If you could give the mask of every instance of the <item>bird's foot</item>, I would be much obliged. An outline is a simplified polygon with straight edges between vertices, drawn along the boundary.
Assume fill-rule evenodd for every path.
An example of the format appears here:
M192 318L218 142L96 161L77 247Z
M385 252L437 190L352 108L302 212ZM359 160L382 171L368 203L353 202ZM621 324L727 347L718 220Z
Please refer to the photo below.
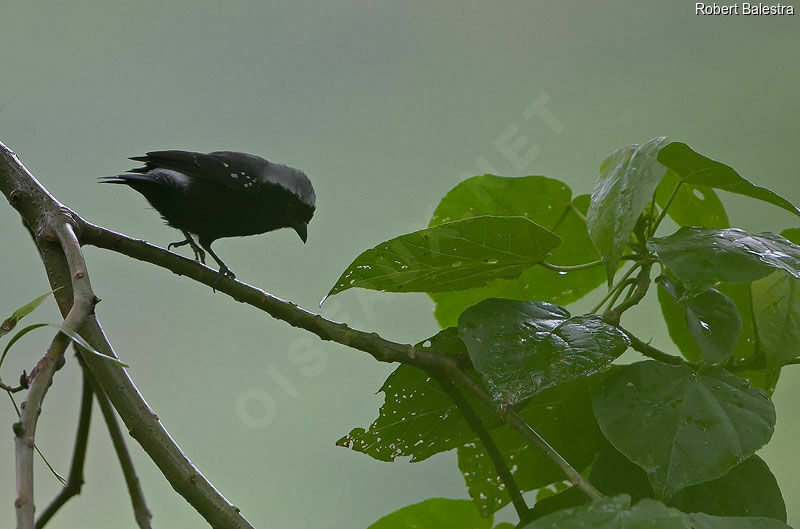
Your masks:
M194 253L195 257L195 261L205 264L205 251L198 246L191 237L187 237L187 239L185 240L168 244L167 249L170 250L173 248L178 248L189 244Z
M222 276L232 278L230 279L235 279L235 274L226 266L222 266L219 271L219 274Z

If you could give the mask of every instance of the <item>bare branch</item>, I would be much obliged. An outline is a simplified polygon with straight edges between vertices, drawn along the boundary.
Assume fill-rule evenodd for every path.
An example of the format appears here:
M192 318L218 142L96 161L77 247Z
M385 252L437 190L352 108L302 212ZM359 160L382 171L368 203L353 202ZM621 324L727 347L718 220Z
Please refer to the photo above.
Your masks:
M151 522L152 515L146 504L141 486L123 436L116 418L115 412L103 390L95 387L98 403L105 420L115 451L119 460L130 496L136 522L141 529L152 529Z
M92 412L93 392L88 380L88 374L85 370L82 377L82 391L78 424L72 460L67 481L62 489L42 512L37 520L35 525L36 529L42 529L59 509L72 497L80 494L84 480L84 466Z
M63 354L71 341L69 337L59 332L54 338L46 354L38 363L31 375L33 379L26 399L21 408L20 422L15 427L15 438L17 478L17 497L15 504L17 511L17 529L33 529L35 524L34 520L33 459L36 426L44 398L51 384L53 375L63 364ZM76 330L93 309L96 298L92 295L78 241L70 224L56 223L53 228L60 243L69 266L74 296L64 320L64 325Z
M83 359L101 388L106 392L132 436L139 442L176 491L180 494L216 529L254 529L251 525L229 501L203 476L166 431L123 368L96 356L82 353ZM92 293L79 247L61 234L67 231L74 241L72 226L80 226L76 215L53 198L24 167L12 151L0 142L0 190L19 213L26 227L33 236L52 287L73 284L72 279L80 274L73 287L80 296L76 294L76 307L84 307L78 300L90 295L89 301L97 300ZM117 358L96 318L92 314L82 326L72 325L93 348L108 356ZM69 316L73 306L71 289L63 288L54 293L62 314ZM32 482L23 489L27 496L21 496L17 503L33 521ZM69 340L60 333L57 338L61 354ZM14 429L20 433L19 439L27 438L24 421ZM25 468L31 465L26 461L17 466ZM61 248L64 240L69 243L68 248ZM37 400L39 395L44 390L36 388ZM22 449L26 444L19 440Z

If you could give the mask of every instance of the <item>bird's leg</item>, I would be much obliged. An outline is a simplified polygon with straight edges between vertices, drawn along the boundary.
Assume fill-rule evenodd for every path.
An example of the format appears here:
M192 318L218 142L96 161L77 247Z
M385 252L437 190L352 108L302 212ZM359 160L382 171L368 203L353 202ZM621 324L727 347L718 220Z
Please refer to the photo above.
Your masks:
M235 275L221 260L214 252L211 248L210 243L207 243L201 240L200 245L207 251L220 267L219 273L223 276L226 276L234 279Z
M184 230L182 232L186 238L184 241L175 242L168 245L167 249L170 250L174 247L175 248L184 246L188 244L193 251L195 256L195 260L205 265L205 252L197 244L192 237L191 234Z

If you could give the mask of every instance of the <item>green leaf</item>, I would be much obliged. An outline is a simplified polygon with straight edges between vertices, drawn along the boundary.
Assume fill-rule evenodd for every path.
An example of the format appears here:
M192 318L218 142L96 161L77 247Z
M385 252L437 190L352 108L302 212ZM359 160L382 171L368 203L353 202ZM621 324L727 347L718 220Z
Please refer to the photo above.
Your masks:
M663 316L672 340L678 347L685 358L689 361L695 363L700 363L703 357L702 349L687 325L686 312L687 300L682 299L683 290L669 278L669 283L665 282L665 276L661 276L658 280L659 286L657 293ZM750 357L754 354L755 348L753 318L750 297L750 285L741 283L722 283L716 288L735 304L741 320L742 326L733 349L735 358L742 360Z
M618 329L604 322L600 317L593 315L571 317L564 307L542 302L528 302L498 299L488 299L466 310L459 319L458 333L466 346L475 369L481 376L494 399L503 406L512 405L547 388L600 371L625 351L629 344L626 336Z
M484 175L467 179L454 188L442 199L431 220L431 227L447 221L483 215L512 216L523 216L559 235L563 242L546 260L550 263L560 265L576 265L594 261L600 257L589 237L585 217L589 201L588 195L582 195L572 199L570 189L560 181L540 176L513 178ZM495 279L482 287L461 291L432 293L431 296L436 304L435 315L442 328L457 325L458 316L467 308L485 299L495 297L511 299L546 301L565 305L580 298L601 284L605 276L601 267L560 273L535 265L525 271L516 279Z
M703 362L710 365L722 363L730 358L738 342L742 327L742 320L735 302L716 289L709 289L684 300L685 309L684 313L685 317L686 329L698 345L702 354ZM658 281L660 286L678 302L681 302L682 294L680 285L676 285L666 276L661 276Z
M354 287L396 292L437 292L466 289L484 285L493 279L518 277L524 270L541 262L561 241L558 236L524 217L506 217L482 216L455 221L401 236L383 243L361 254L345 271L330 291L329 296Z
M583 505L588 501L585 493L577 487L573 486L561 492L537 501L524 519L527 522L540 518L548 514L568 508Z
M740 516L760 516L778 519L785 522L787 518L786 507L777 481L767 465L762 459L755 455L735 467L726 475L715 480L695 485L681 491L670 499L669 504L686 512L702 512L713 515Z
M0 323L0 337L10 332L22 318L28 315L41 305L42 302L58 289L55 289L40 296L14 311L10 317Z
M473 504L468 500L456 500L440 498L434 498L402 508L382 518L368 527L367 529L491 529L493 523L491 518L481 518Z
M44 327L49 325L44 323L42 324L36 324L30 325L24 328L19 331L11 338L0 356L0 367L5 359L7 354L13 345L24 336L30 332L39 328Z
M544 391L532 398L518 413L529 424L563 457L575 468L580 469L587 467L606 444L593 416L591 396L606 373L572 381ZM563 479L563 472L545 455L508 426L503 425L491 430L490 434L500 450L517 484L522 491L535 490ZM510 502L510 498L492 462L481 443L476 440L458 448L458 463L471 497L483 514L487 515L498 510Z
M768 233L750 235L738 229L717 230L693 227L684 227L668 237L649 239L647 245L651 252L655 252L668 268L686 287L688 295L703 291L717 281L732 282L750 282L766 276L776 270L784 270L796 278L800 278L800 247L779 235Z
M760 345L768 367L781 367L800 356L800 281L785 272L777 271L766 277L752 283L751 289L752 293L753 312L759 333Z
M125 368L130 366L115 358L104 354L96 350L77 333L72 329L62 324L46 323L31 325L20 330L9 342L4 349L2 355L0 355L0 365L1 365L11 347L22 337L32 331L44 327L53 327L57 329L63 334L67 336L81 347L88 352L105 360Z
M632 507L630 497L625 494L613 497L605 497L588 504L559 511L524 525L520 529L743 529L791 529L785 523L771 518L751 517L713 516L700 513L688 514L667 506L657 501L649 499L642 500Z
M437 453L453 449L477 438L467 424L459 410L438 383L421 370L408 365L401 365L386 380L380 390L385 394L385 401L379 412L379 416L367 429L355 428L347 435L338 440L336 444L368 455L382 461L393 461L399 457L410 456L412 462L423 460ZM423 342L420 346L448 354L462 354L466 352L454 328L450 328ZM467 392L463 392L487 427L497 426L498 420L490 408Z
M720 516L762 516L786 521L786 509L777 481L764 461L755 455L735 467L722 477L708 482L696 484L677 492L666 504L686 512L700 512ZM592 465L590 481L598 490L607 495L613 495L622 493L629 494L635 502L642 498L652 498L654 494L644 471L622 454L612 447L607 447Z
M618 450L645 470L657 497L667 499L682 488L721 477L768 442L774 430L775 412L772 403L764 393L738 377L716 367L697 374L687 365L672 366L653 361L646 361L626 366L606 381L594 399L595 416L605 436Z
M643 500L631 508L630 499L626 494L614 497L605 497L585 505L570 508L550 514L525 525L520 529L655 529L691 529L684 519L684 514L652 500Z
M729 228L729 221L724 206L711 187L682 183L679 177L674 171L668 170L657 189L655 194L656 202L661 208L665 208L678 183L680 185L667 211L668 216L680 226L694 225L710 228Z
M655 495L644 470L612 446L608 445L593 463L589 477L590 483L596 487L603 494L611 496L623 493L629 495L634 503L644 498L653 498Z
M607 278L610 285L613 280L619 260L628 243L637 221L653 197L655 191L666 172L666 168L657 161L658 152L666 142L666 138L661 137L640 145L630 145L619 149L606 158L601 165L599 178L591 194L591 200L587 215L588 230L592 240L600 251L606 265Z
M800 210L788 201L771 191L753 184L740 176L730 167L695 152L686 144L679 142L674 142L665 146L658 154L658 161L675 172L685 182L689 184L707 186L761 200L778 206L800 217Z

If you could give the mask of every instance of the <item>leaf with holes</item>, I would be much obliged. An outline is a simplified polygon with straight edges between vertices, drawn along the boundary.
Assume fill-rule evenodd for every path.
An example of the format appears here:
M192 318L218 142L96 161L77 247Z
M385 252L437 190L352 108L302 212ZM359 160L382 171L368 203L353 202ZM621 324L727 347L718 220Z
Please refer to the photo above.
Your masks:
M531 399L518 413L529 425L535 425L537 433L544 437L553 448L575 468L581 470L589 466L601 449L607 444L597 425L592 411L591 396L607 372L588 378L583 378L545 390ZM522 491L534 490L563 479L563 472L539 449L531 445L515 431L505 424L491 431L491 435L501 452L517 484ZM484 515L497 511L510 502L510 498L492 462L482 445L476 441L458 448L458 463L470 495Z
M673 170L668 170L657 189L655 195L656 202L659 207L663 208L670 204L666 214L679 226L699 226L709 228L729 228L729 222L727 214L721 201L712 188L702 185L695 185L682 182L679 176Z
M693 151L686 143L674 142L665 146L658 154L658 161L676 173L682 181L688 184L706 186L757 199L776 205L800 217L800 210L784 198L767 189L757 186L740 176L730 167Z
M453 449L477 438L467 424L461 413L437 382L420 369L407 365L401 365L386 380L380 390L385 394L385 400L380 409L378 418L366 429L356 428L337 441L337 445L361 452L381 461L393 461L399 457L410 457L413 462L423 460L437 453ZM454 328L450 328L423 342L418 346L451 355L464 354L465 349ZM482 402L465 392L466 397L487 426L491 427L499 424L494 412Z
M652 199L655 192L667 169L657 161L657 154L666 142L666 138L661 137L640 145L629 145L618 150L606 158L601 165L599 178L591 194L591 200L586 219L591 239L599 250L605 262L608 281L611 285L619 261L640 216Z
M541 262L562 240L555 234L524 217L508 217L482 216L455 221L401 236L383 243L361 254L345 271L330 291L328 296L356 287L395 292L437 292L466 289L484 285L493 279L518 277L524 270Z
M546 259L550 263L560 265L576 265L594 261L600 257L589 237L585 217L589 202L589 195L583 195L573 198L570 188L560 181L542 176L516 177L503 177L491 175L483 175L467 179L454 188L442 199L432 217L430 225L435 226L445 222L483 215L512 216L523 216L548 229L562 238L562 244ZM442 328L456 325L459 315L467 308L485 299L496 297L512 299L545 301L565 305L582 297L603 283L605 275L601 266L561 273L538 266L534 266L524 271L517 279L496 279L481 287L460 291L430 293L436 305L435 316Z
M547 303L497 299L488 299L466 310L459 319L458 333L466 346L475 369L482 377L494 399L503 406L513 405L547 388L598 372L607 366L628 348L628 338L618 329L604 322L600 317L593 315L571 317L564 307Z
M657 498L667 499L682 488L721 477L768 442L774 430L775 414L773 404L765 394L738 377L718 368L699 373L684 365L674 366L652 361L646 361L626 366L605 382L593 400L595 415L602 431L615 448L645 470Z
M692 227L684 227L668 237L647 240L648 249L657 254L667 267L684 284L687 296L703 291L718 281L729 282L750 282L764 277L776 270L783 270L796 278L800 278L800 247L781 236L773 233L748 234L738 229L724 229L720 230Z

